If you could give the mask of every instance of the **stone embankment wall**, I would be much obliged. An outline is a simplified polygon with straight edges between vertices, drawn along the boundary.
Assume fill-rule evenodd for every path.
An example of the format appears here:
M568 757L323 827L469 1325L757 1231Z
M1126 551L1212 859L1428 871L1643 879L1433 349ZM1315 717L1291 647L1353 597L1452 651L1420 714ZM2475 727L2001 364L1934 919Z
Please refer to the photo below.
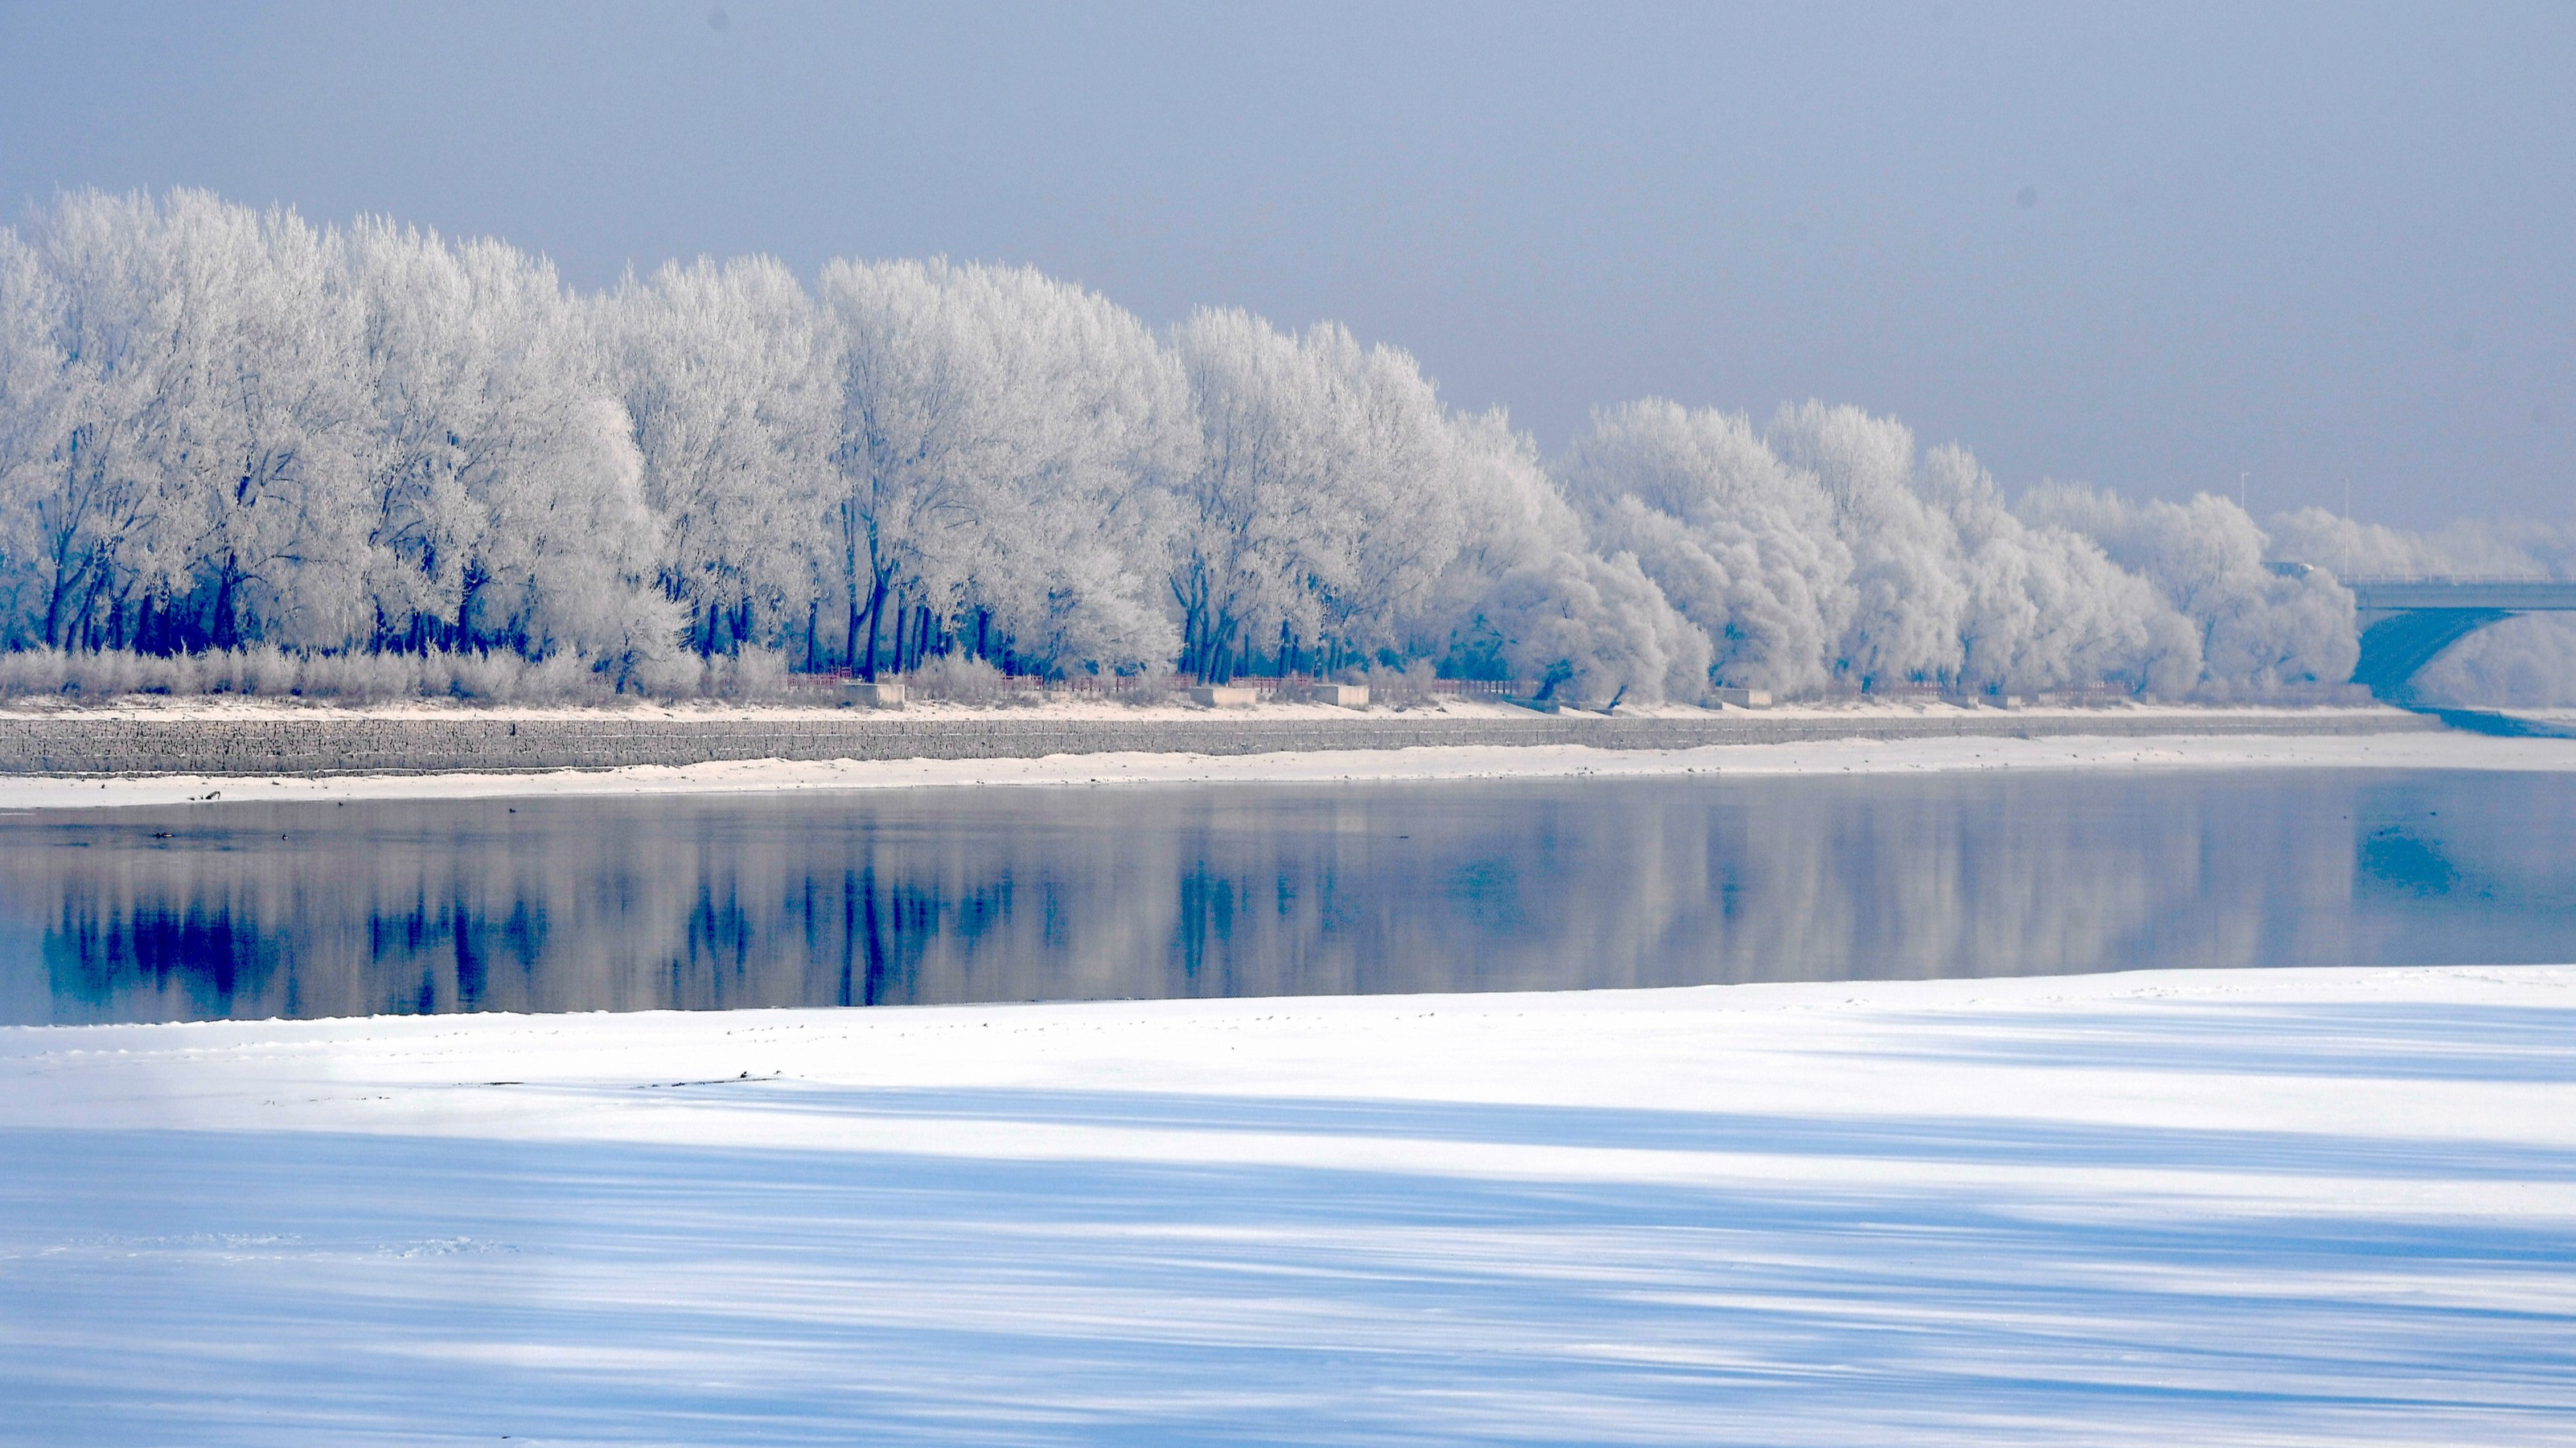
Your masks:
M586 717L521 719L464 717L175 719L62 715L0 719L0 774L300 775L535 771L759 759L824 760L1019 758L1126 751L1223 755L1322 750L1378 750L1420 746L1577 745L1617 749L1660 749L1856 738L2359 734L2440 729L2438 720L2393 711L2327 710L2314 713L2229 712L1796 717L1732 714L1703 718L1629 718L1533 715L1526 719L1380 715L1333 718L1077 719L911 719L868 714L725 720Z

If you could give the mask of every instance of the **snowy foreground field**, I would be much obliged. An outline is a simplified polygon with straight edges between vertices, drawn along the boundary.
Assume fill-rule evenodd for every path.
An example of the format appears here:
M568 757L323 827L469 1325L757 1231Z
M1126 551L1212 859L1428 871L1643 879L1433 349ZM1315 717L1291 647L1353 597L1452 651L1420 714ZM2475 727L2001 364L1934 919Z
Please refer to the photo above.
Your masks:
M2567 1443L2576 1398L2576 968L2138 974L2087 978L1575 994L104 1027L0 1032L0 1439L28 1443L1615 1443L1908 1444Z

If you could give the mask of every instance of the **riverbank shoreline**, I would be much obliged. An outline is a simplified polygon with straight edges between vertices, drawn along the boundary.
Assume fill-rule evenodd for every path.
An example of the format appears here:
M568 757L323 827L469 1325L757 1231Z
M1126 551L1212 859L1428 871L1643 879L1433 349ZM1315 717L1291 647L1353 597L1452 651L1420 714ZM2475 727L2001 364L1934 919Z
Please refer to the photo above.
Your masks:
M474 709L415 705L374 709L284 706L246 701L143 701L94 709L0 709L0 778L178 776L228 778L499 774L701 766L752 761L851 762L1036 760L1057 756L1161 755L1218 757L1453 749L1579 748L1601 752L1671 752L1723 746L1808 744L1827 741L2261 736L2356 737L2440 732L2439 721L2388 707L2242 708L2151 706L1994 710L1935 704L1883 703L1725 711L1662 707L1610 716L1573 713L1549 715L1490 701L1450 700L1426 707L1351 710L1302 703L1221 710L1066 701L1024 708L935 705L896 714L825 708L673 706L626 709Z
M2100 976L1533 993L563 1016L460 1016L0 1029L0 1284L0 1393L28 1441L298 1445L383 1435L462 1441L772 1442L852 1435L902 1443L1363 1442L1704 1443L1719 1413L1729 1442L2079 1443L2554 1443L2575 1406L2576 1086L2562 1051L2576 968L2154 971Z
M1853 738L1660 750L1533 744L1206 755L1157 751L978 759L816 760L748 759L687 765L551 771L239 776L177 774L104 777L0 776L0 811L87 809L243 802L478 799L1003 787L1391 784L1551 778L1743 777L2055 770L2350 768L2576 771L2576 740L2503 738L2443 731L2386 734L2304 735L2288 733L2223 735Z

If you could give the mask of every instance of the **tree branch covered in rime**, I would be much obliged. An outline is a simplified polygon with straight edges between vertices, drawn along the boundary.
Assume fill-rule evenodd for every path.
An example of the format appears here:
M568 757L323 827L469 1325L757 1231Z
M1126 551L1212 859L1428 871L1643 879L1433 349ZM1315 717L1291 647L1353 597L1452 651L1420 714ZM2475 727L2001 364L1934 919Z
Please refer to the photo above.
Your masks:
M2262 526L2224 499L2137 503L2079 485L2040 484L2014 506L1964 448L1921 448L1901 422L1810 401L1764 423L1653 399L1607 408L1553 461L1501 414L1451 410L1411 356L1329 324L1289 333L1240 310L1204 310L1160 335L1100 295L1023 268L932 261L830 262L810 286L771 258L675 263L594 296L572 292L545 262L495 240L454 240L377 217L334 228L181 190L162 197L67 194L0 238L0 649L70 655L517 658L624 688L681 688L727 659L864 674L992 666L1021 675L1313 673L1392 668L1509 680L1568 701L1699 699L1721 684L1799 695L1908 686L1992 692L2105 686L2137 693L2250 697L2347 677L2357 649L2348 575L2451 571L2566 576L2576 544L2547 528L2470 525L2414 536L2304 510ZM2549 624L2472 641L2442 668L2527 694L2576 648ZM2283 578L2265 560L2294 556L2316 571Z

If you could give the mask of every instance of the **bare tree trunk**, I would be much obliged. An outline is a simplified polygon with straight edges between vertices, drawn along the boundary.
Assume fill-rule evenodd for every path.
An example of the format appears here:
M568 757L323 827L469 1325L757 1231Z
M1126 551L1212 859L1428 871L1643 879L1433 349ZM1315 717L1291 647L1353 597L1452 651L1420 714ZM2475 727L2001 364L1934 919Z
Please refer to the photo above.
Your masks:
M219 650L230 649L238 639L238 632L233 618L235 582L237 575L235 558L229 554L219 574L218 588L212 605L209 632L214 647Z
M58 568L49 596L43 630L44 639L49 648L59 648L61 640L60 629L61 610L65 589L62 576Z
M867 640L864 661L858 666L862 677L870 681L877 680L877 657L886 597L890 580L880 573L874 578L867 610Z
M469 647L472 637L470 627L471 611L480 588L489 579L478 563L469 563L461 580L460 593L454 636L450 643L451 650L463 651Z

